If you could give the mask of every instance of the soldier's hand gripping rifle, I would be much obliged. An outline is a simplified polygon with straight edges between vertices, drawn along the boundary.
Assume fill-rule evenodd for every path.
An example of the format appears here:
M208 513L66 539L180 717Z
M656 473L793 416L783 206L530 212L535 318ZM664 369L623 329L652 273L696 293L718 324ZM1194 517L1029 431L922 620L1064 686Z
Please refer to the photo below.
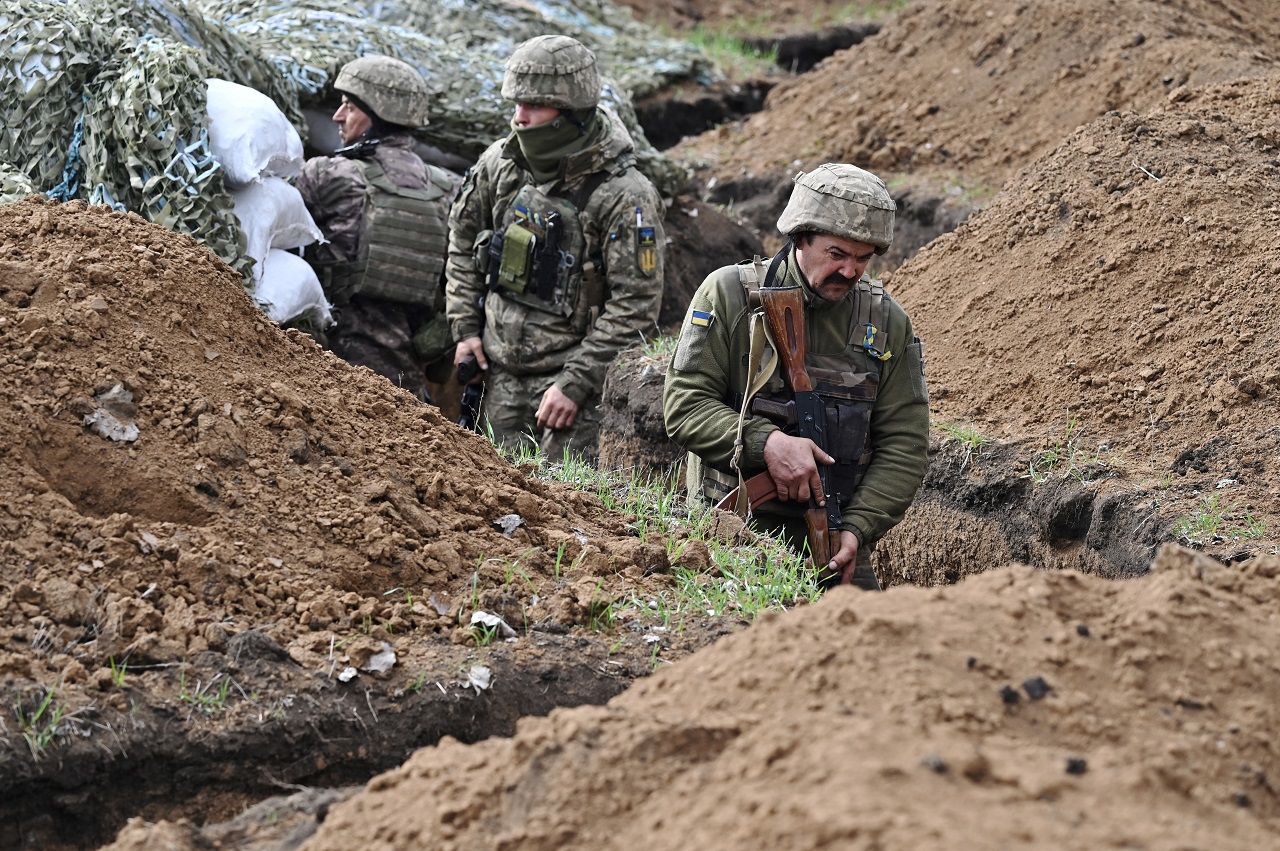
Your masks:
M787 384L794 394L797 432L800 437L808 438L824 452L828 450L824 404L814 389L805 365L807 349L805 334L804 300L801 287L797 286L761 287L759 291L766 320L775 341L780 364ZM812 492L805 515L809 544L814 566L821 570L829 564L834 553L832 546L833 537L838 543L841 518L838 500L831 490L828 465L817 464L826 506L819 505Z

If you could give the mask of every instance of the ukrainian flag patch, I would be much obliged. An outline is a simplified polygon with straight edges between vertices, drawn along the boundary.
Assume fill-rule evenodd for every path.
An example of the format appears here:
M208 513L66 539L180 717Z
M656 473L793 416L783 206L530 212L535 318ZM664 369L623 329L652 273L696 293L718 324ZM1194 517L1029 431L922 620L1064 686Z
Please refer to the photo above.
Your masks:
M710 327L714 321L715 317L714 311L710 312L696 310L692 310L690 317L690 324L695 326L704 327Z

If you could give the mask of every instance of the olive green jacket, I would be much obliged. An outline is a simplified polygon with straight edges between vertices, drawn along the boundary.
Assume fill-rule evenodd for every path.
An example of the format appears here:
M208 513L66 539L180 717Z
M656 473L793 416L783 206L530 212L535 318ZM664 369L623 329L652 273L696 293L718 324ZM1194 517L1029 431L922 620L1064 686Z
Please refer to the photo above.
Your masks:
M579 209L579 221L593 255L604 259L604 288L598 312L585 329L567 317L524 307L498 293L486 293L484 247L494 229L502 227L516 193L534 181L513 133L489 146L469 172L450 217L449 255L446 271L446 310L455 341L480 335L488 357L515 374L557 373L554 384L578 405L601 393L606 370L620 349L655 331L662 290L665 237L661 224L665 211L660 194L649 180L636 169L633 143L622 122L606 110L599 110L586 148L566 158L561 177L541 187L546 194L575 201L583 186L598 172L607 172ZM656 229L656 267L641 269L639 242L640 227ZM575 257L578 268L589 258ZM484 310L477 304L482 295L486 301Z
M737 265L719 269L707 277L693 296L666 379L664 390L664 418L668 435L689 453L691 495L700 496L701 464L708 464L725 473L733 473L731 462L739 418L737 406L746 390L748 376L750 312ZM880 372L878 392L871 414L868 443L872 456L867 471L842 515L842 529L855 532L861 542L874 542L901 521L926 473L929 429L928 395L923 373L923 349L904 310L886 295L887 349L893 356L882 362L858 347L849 368L854 372ZM857 323L859 290L853 290L839 302L826 302L811 291L791 256L779 272L779 284L802 284L806 302L806 340L810 353L828 355L845 351L852 341L862 342L862 330ZM751 415L746 419L740 465L745 478L765 470L764 444L777 425L765 418ZM775 393L784 390L781 375L777 373L761 393ZM790 514L792 504L770 505ZM801 515L806 507L795 504L794 514Z

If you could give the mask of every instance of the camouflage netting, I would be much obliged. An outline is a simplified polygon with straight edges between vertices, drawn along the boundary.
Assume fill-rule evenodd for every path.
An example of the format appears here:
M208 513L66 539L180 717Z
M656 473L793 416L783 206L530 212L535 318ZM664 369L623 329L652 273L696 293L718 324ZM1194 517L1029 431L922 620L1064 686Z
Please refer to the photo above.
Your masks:
M441 38L381 22L377 16L391 17L389 10L403 7L394 3L371 4L371 13L352 3L323 0L268 4L255 0L198 0L200 8L257 46L297 88L303 106L331 106L335 100L330 84L343 64L360 55L379 53L403 59L422 73L432 94L428 110L430 125L421 131L422 139L445 151L473 161L491 142L508 132L512 106L500 96L504 60L515 42L501 26L506 19L493 10L502 9L516 15L516 7L487 0L454 0L434 10L429 2L414 2L417 13L404 12L423 27L434 27L435 16L451 15L453 30L469 15L476 33L466 40ZM630 100L634 93L617 81L606 78L602 103L618 114L635 140L640 169L667 195L677 194L688 180L688 171L653 148L640 127ZM616 50L625 40L603 41L599 31L592 40L607 70L628 72L634 80L648 72L655 86L662 68L671 69L664 82L705 73L702 61L658 60L657 56L688 57L691 47L673 42L649 41L651 56L635 53L635 60L621 61ZM528 10L519 12L531 33L573 29L550 17L534 26ZM476 40L487 44L483 51L475 48ZM613 10L620 20L628 13ZM662 45L673 45L668 53Z
M422 71L431 89L430 122L423 139L469 161L509 129L510 105L500 97L503 61L515 42L538 32L561 31L591 44L615 79L605 83L604 103L618 113L635 138L640 167L668 196L678 193L689 178L686 170L651 147L639 126L629 97L677 79L708 73L706 61L688 44L647 38L626 13L598 0L507 4L493 0L409 1L357 4L318 0L290 4L243 0L208 0L188 5L159 0L68 0L0 0L0 93L5 127L0 137L0 187L4 199L19 198L33 188L60 200L78 198L125 208L199 240L252 281L251 268L220 170L208 150L204 78L219 76L269 95L306 138L302 107L333 102L331 83L341 65L360 55L379 53L400 57ZM394 17L442 36L429 36L383 22Z
M603 0L576 0L572 3L561 0L527 0L518 3L507 0L383 0L367 6L369 14L381 21L394 22L413 31L432 34L448 43L504 60L521 41L551 32L572 36L594 50L602 69L635 99L646 97L674 81L696 78L710 79L716 72L704 53L691 43L655 37L651 29L637 22L628 11Z
M135 211L154 221L197 238L249 279L252 261L245 255L229 196L207 146L204 78L219 76L264 90L303 126L296 95L281 76L249 44L220 25L160 0L139 0L110 7L89 0L66 2L0 2L0 95L4 101L5 132L0 140L0 161L29 177L32 187L60 200L85 199Z
M8 163L0 163L0 204L7 203L19 200L36 191L30 178L24 173Z
M216 253L244 274L250 272L252 263L240 241L240 232L219 166L208 145L205 78L211 74L198 49L150 37L136 38L131 31L120 31L124 44L118 57L105 65L87 87L83 117L84 137L80 152L89 200L137 212L149 220L177 232L196 235Z

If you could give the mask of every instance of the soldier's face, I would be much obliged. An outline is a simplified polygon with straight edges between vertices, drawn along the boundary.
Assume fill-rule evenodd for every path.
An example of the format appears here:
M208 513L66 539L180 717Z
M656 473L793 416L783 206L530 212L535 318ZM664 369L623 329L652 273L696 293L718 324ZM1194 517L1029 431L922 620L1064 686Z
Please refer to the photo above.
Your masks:
M554 120L560 115L560 111L557 107L524 103L516 103L513 121L517 127L526 128L536 127Z
M857 284L874 254L875 246L870 244L832 235L816 234L806 242L797 244L796 256L798 265L813 290L824 300L839 301Z
M338 125L339 137L344 145L350 144L364 134L372 125L372 119L343 94L341 104L331 119Z

